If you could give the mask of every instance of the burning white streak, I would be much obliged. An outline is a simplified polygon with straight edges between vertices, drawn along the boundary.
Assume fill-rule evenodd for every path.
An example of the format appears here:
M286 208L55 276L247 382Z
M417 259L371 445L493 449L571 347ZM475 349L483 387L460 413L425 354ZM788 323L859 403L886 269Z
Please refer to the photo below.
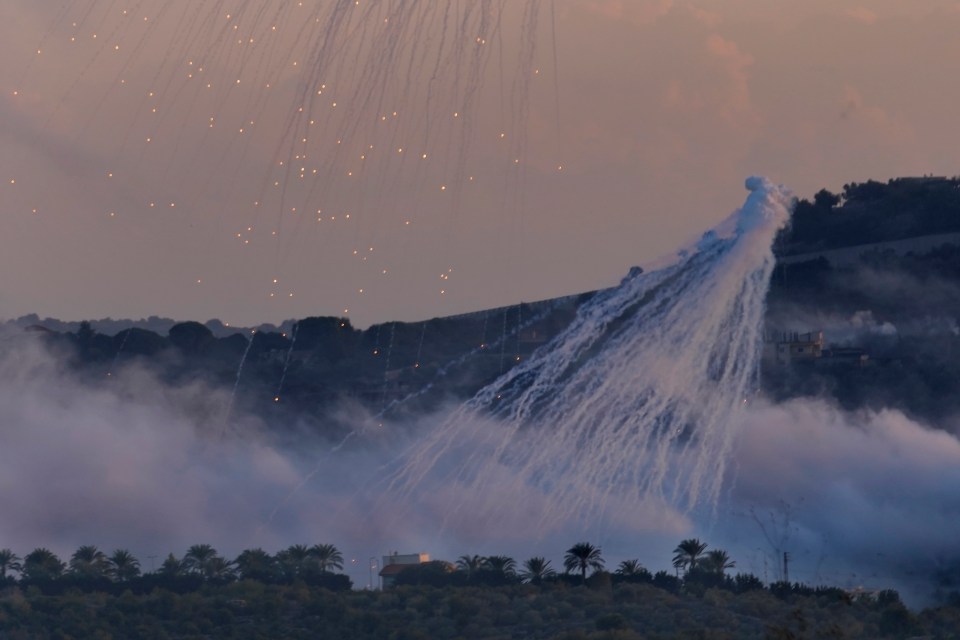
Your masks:
M751 192L744 206L714 233L706 234L696 249L668 268L625 280L621 287L601 293L584 305L570 327L531 358L482 391L416 448L397 475L393 486L407 492L433 480L458 483L481 496L490 491L493 479L508 474L521 487L538 489L545 504L542 524L610 518L614 508L660 501L687 510L717 501L734 437L731 416L755 390L765 295L774 261L770 246L775 233L789 217L790 193L762 178L749 178L746 185ZM478 434L473 417L488 412L498 420Z

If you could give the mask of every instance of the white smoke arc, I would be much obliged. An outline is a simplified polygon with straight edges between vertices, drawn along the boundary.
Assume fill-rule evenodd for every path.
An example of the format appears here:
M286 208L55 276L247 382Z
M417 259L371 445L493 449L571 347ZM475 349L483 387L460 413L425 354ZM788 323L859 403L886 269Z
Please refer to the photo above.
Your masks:
M788 221L793 197L787 189L755 176L745 182L750 193L744 205L671 265L657 271L628 278L618 287L601 292L583 306L569 327L530 358L481 391L415 447L392 478L392 489L411 494L416 487L461 485L478 498L468 503L500 510L502 502L484 499L485 494L511 485L526 495L534 488L543 499L538 508L542 525L610 517L613 512L656 501L687 511L704 504L716 505L735 435L733 416L757 387L765 298L775 260L771 247L775 235Z

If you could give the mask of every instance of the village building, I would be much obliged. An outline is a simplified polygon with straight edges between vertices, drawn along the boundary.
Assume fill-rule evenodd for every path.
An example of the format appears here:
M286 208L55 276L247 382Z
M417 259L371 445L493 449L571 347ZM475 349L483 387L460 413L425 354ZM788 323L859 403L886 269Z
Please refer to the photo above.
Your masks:
M400 554L395 552L382 557L382 568L379 574L381 581L381 587L385 589L393 586L396 576L404 570L410 567L429 562L431 557L427 553L405 554Z
M763 354L763 361L769 364L788 365L800 361L811 362L823 357L824 340L823 331L813 331L808 333L788 332L769 332L765 335Z

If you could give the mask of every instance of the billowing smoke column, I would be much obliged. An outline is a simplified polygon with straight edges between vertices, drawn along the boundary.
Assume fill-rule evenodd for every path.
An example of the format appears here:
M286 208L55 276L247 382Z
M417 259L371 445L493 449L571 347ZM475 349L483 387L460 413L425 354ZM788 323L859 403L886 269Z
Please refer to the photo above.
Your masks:
M668 504L683 512L716 504L735 435L733 416L756 390L766 292L774 262L771 246L775 234L789 220L791 193L763 178L751 177L745 182L750 194L742 208L663 269L629 276L617 287L600 293L582 307L573 323L561 335L475 396L405 458L393 479L394 489L458 486L477 495L469 502L472 518L485 503L491 510L504 508L504 491L513 489L516 495L539 495L538 524L546 527L573 520L604 522L649 503ZM501 497L491 502L490 492Z

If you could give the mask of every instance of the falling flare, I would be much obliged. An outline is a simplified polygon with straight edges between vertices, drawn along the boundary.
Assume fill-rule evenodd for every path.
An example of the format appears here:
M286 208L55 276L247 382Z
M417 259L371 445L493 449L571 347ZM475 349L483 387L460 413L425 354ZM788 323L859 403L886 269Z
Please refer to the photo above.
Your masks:
M703 505L715 508L734 440L737 413L757 387L765 297L775 262L771 247L775 234L789 219L791 193L763 178L751 178L745 183L750 193L743 207L666 267L647 273L632 271L618 287L600 292L581 306L574 321L550 343L530 356L484 389L414 447L395 469L389 487L402 494L438 486L454 486L481 498L509 477L519 492L533 490L543 496L546 525L575 519L580 522L611 517L612 505L638 506L649 501L665 502L685 512ZM469 517L495 517L493 512Z

